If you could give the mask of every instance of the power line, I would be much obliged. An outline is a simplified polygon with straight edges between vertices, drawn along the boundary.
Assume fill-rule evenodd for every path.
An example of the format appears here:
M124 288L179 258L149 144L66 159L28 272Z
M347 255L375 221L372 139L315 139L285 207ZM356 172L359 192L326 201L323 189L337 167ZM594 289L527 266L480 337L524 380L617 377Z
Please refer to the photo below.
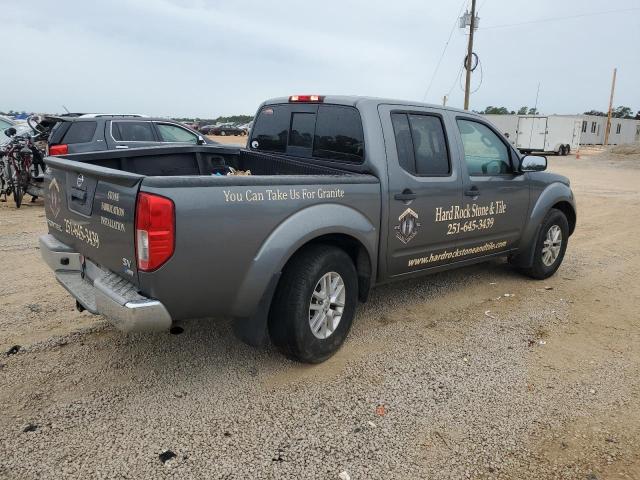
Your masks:
M604 11L587 13L560 17L556 17L509 24L496 25L492 26L482 27L481 30L504 28L525 25L550 22L559 21L570 19L601 15L627 12L632 11L636 11L640 10L640 7L634 7L632 8Z
M430 91L440 66L449 44L456 27L458 23L458 18L462 12L463 9L467 2L467 0L463 0L457 16L449 35L444 47L441 55L432 76L427 89L423 97L424 101L428 95Z
M462 72L464 67L464 63L460 68L458 73L447 95L447 97L450 97L456 85L461 77Z

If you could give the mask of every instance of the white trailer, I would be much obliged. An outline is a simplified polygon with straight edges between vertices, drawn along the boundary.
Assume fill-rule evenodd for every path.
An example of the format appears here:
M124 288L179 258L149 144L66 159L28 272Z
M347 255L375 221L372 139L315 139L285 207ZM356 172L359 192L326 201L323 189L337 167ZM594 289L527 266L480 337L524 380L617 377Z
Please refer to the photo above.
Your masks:
M580 116L549 115L551 116L520 116L518 122L516 146L520 151L528 153L533 152L554 153L558 155L565 155L573 150L577 150L580 144L580 139L582 124L582 120Z
M484 115L499 131L501 133L507 137L512 145L516 146L516 142L518 127L518 115L507 115L487 114L489 115Z

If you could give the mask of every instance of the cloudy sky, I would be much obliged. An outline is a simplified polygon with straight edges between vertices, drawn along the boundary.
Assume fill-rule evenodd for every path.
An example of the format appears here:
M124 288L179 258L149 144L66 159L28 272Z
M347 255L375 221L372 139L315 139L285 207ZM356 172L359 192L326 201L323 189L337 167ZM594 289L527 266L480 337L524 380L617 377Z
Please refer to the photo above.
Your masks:
M466 35L456 27L430 89L430 83L457 16L464 7L463 0L322 0L115 0L94 2L85 0L0 0L1 28L0 110L14 109L43 112L62 112L62 104L76 112L132 112L156 115L212 117L229 114L252 113L264 98L300 93L372 95L440 103L443 95L451 92L449 104L462 107L463 96L458 78L466 47ZM544 113L574 113L607 108L612 69L619 67L615 104L640 109L640 2L636 0L535 0L478 0L481 20L474 49L482 63L473 76L472 109L482 109L488 105L503 105L514 109L535 103L537 84L541 82L539 108ZM553 21L548 19L595 13L600 14ZM540 20L544 22L504 26ZM626 10L618 13L599 13L614 10Z

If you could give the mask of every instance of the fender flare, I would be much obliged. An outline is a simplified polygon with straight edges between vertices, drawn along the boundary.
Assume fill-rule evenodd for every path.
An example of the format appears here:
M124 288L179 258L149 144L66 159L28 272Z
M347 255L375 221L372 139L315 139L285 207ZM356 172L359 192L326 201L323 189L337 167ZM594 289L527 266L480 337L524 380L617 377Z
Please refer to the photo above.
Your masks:
M332 234L344 234L358 240L366 249L371 265L372 278L375 278L378 240L378 229L360 212L349 206L334 204L316 204L298 211L279 224L266 239L253 259L235 298L232 311L235 318L234 327L235 333L243 340L253 345L264 344L267 331L267 323L270 306L282 269L293 255L304 245L321 236Z
M575 216L577 212L574 196L569 186L559 182L554 182L545 188L539 196L531 209L524 228L518 248L518 255L516 264L520 266L530 266L533 261L534 249L542 222L549 210L559 203L564 202L568 203L571 207Z

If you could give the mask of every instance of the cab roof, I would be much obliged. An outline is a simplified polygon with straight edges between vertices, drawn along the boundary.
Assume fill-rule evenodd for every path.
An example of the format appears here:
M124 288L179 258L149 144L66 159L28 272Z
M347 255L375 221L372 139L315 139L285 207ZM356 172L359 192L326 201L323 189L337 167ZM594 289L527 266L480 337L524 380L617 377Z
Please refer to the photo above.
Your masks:
M426 103L413 100L406 100L353 95L327 95L322 97L322 101L316 102L290 102L290 97L278 97L270 99L264 102L264 105L269 105L293 103L308 103L329 104L350 106L354 107L365 106L391 105L413 106L420 107L425 107L468 114L475 114L472 112L446 106Z

